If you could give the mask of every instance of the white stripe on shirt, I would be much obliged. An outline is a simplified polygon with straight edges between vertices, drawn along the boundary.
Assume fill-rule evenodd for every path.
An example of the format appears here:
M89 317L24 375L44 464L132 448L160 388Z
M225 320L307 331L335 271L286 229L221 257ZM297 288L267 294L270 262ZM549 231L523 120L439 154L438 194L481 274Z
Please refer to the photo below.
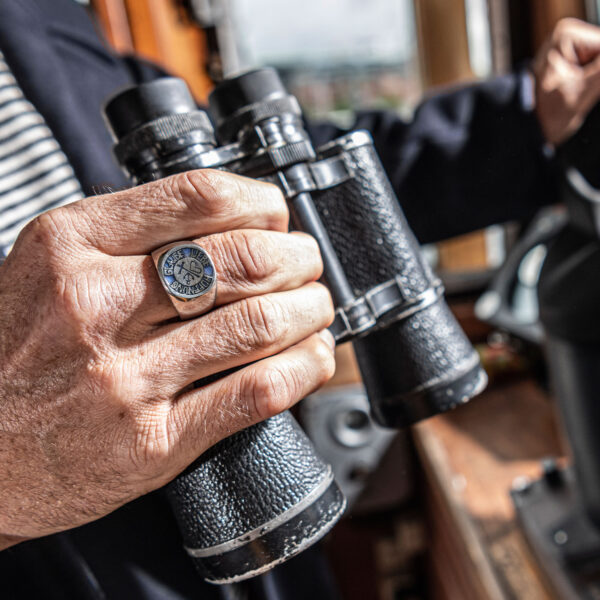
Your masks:
M44 210L69 203L83 197L81 188L67 159L42 117L30 102L26 100L14 77L0 52L0 248L10 247L24 225Z

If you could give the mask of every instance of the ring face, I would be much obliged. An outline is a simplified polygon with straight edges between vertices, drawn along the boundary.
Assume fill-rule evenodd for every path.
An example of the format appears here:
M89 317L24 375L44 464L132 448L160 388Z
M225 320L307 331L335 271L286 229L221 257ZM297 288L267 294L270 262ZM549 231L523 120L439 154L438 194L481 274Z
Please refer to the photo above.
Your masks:
M174 297L184 301L192 300L204 295L212 289L216 282L216 271L211 259L207 252L197 244L191 243L182 243L174 246L165 251L160 257L157 266L159 276L167 292Z

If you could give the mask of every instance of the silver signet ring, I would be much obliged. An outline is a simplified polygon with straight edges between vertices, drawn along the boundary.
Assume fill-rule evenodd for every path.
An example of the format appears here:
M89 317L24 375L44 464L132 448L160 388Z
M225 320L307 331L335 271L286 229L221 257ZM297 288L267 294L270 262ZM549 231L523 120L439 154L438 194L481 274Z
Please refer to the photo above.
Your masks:
M206 250L194 242L175 242L159 248L152 253L152 257L162 284L181 319L187 319L199 316L211 310L215 305L217 289L217 274L212 259Z

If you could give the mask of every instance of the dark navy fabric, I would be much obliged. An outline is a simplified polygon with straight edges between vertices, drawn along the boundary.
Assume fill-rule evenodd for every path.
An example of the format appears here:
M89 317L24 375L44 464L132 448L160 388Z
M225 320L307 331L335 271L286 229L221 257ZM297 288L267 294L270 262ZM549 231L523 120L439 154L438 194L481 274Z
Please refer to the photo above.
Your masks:
M116 167L109 151L110 139L100 113L101 101L112 91L129 83L132 77L125 65L110 54L98 37L85 10L70 0L9 0L0 2L0 47L25 95L43 116L73 166L85 192L91 193L93 185L112 183L116 185L124 185L125 181Z
M439 239L485 225L531 215L540 205L556 201L556 175L551 161L543 153L543 141L535 118L523 101L523 77L510 75L482 85L456 90L424 102L409 125L390 113L374 112L359 115L356 126L369 129L411 224L421 241ZM158 71L137 61L114 56L101 41L85 10L72 0L1 0L0 5L0 48L28 99L44 117L70 161L86 193L91 194L105 186L116 187L128 185L110 154L111 141L99 112L106 97L127 84L157 76ZM159 492L137 500L101 520L72 531L23 544L0 553L0 578L3 598L182 599L227 597L223 591L199 581L181 547L174 522ZM309 125L313 138L319 143L342 133L332 125ZM322 596L311 589L310 598L335 597L324 582ZM314 582L319 569L309 568L310 580Z
M436 241L497 223L530 218L540 206L558 202L557 169L545 143L537 120L530 106L528 74L520 72L493 79L484 83L445 92L422 103L408 124L392 113L368 112L359 114L354 127L368 129L373 136L377 150L411 226L421 243ZM314 141L325 141L340 134L340 129L324 124L310 129Z

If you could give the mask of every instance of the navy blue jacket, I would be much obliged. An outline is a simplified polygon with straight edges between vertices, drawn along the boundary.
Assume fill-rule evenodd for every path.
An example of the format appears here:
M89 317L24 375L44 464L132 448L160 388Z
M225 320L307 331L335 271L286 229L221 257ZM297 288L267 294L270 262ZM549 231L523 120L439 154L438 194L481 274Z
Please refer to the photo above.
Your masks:
M414 231L422 241L436 240L498 222L530 216L540 206L557 200L556 172L550 159L543 153L543 140L535 117L524 101L524 77L513 74L476 86L463 88L429 99L421 105L411 123L405 123L392 113L374 112L359 115L356 126L370 130L387 171ZM110 155L111 141L99 112L104 99L120 87L156 76L157 71L137 61L114 56L99 37L85 10L71 0L3 0L0 4L0 47L25 93L42 114L70 160L86 192L90 195L102 186L119 187L127 183ZM3 597L16 598L205 598L222 597L216 587L202 585L180 547L175 525L160 493L151 494L96 522L62 534L16 546L0 554L0 576ZM342 133L329 125L309 126L316 144ZM323 597L303 589L303 597Z

